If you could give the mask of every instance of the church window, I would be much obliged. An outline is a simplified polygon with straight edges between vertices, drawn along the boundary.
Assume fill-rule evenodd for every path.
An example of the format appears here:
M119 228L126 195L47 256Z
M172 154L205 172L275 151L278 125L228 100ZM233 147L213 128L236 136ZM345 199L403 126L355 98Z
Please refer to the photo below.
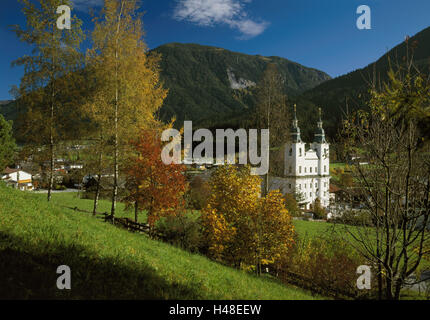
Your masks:
M302 150L303 149L299 148L299 155L301 158L302 154Z
M315 188L318 188L318 183L315 183Z
M292 187L291 183L290 185L289 183L289 189L293 188Z
M312 197L312 192L310 192L310 197Z
M327 168L325 164L324 167L324 172L327 172Z
M299 167L299 173L303 172L302 171L301 169L303 168L300 166Z
M301 184L299 184L299 188L301 191Z
M290 165L289 167L289 173L293 172L292 171L292 167Z
M315 167L315 173L317 173L318 169L317 171L317 167Z
M307 168L305 166L304 168L304 172L306 173L307 172Z
M310 167L310 173L312 173L312 167Z
M289 152L289 156L292 156L292 148L290 148Z

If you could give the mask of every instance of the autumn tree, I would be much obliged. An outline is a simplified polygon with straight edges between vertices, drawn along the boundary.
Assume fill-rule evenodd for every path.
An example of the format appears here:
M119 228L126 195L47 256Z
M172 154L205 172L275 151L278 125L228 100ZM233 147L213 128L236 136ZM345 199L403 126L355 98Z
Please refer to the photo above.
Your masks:
M119 173L127 152L126 148L130 139L137 136L140 129L153 127L156 122L155 114L162 104L167 93L160 82L159 61L160 57L154 54L149 54L143 39L144 35L141 16L138 11L138 0L105 0L104 7L101 13L101 17L95 19L95 28L92 35L93 47L88 53L88 62L94 72L96 88L91 101L93 118L103 130L103 139L109 143L107 149L112 160L113 181L111 214L114 218L118 199Z
M12 121L6 121L0 113L0 172L3 172L6 166L11 164L14 159L14 155L17 147L15 141L13 137L12 126Z
M97 127L97 122L92 125L96 126L92 133L86 141L87 147L90 151L85 153L85 159L83 159L84 167L83 169L86 174L92 178L95 183L90 190L87 188L86 192L90 191L94 191L93 215L96 215L102 190L102 180L107 180L106 176L109 176L110 170L109 162L106 158L106 154L108 154L107 148L108 144L103 133L103 129ZM90 137L94 136L94 138Z
M316 219L325 219L327 218L327 214L325 210L322 206L321 204L321 200L318 198L314 201L313 206L313 210L312 210Z
M192 179L189 184L189 188L186 196L187 202L188 207L194 209L199 210L203 209L206 205L211 193L209 183L203 180L202 177L198 175Z
M286 208L290 214L291 216L295 216L296 217L301 216L301 211L298 205L298 203L294 194L286 193L284 196L285 204Z
M360 111L350 116L344 124L343 134L345 138L346 151L352 154L358 154L370 165L362 166L357 160L353 166L355 192L363 198L364 210L372 222L372 228L351 228L345 224L341 229L341 233L350 235L353 240L351 244L375 267L378 281L379 298L399 299L402 287L408 282L408 278L418 270L425 255L429 239L428 227L430 216L430 179L429 142L419 128L418 122L429 117L430 85L427 77L419 72L413 65L412 59L406 59L405 63L392 68L388 75L389 80L380 86L376 83L370 88L371 98L368 112Z
M292 245L293 229L291 217L285 207L282 195L279 191L272 191L265 197L261 198L261 177L250 175L250 167L237 168L233 166L222 166L212 176L210 181L212 194L207 207L202 211L202 219L209 248L209 254L214 258L244 269L255 269L257 273L261 272L261 265L272 263L287 252L288 247Z
M13 65L24 66L25 73L21 80L18 96L19 117L17 123L20 137L25 137L26 142L49 147L49 157L48 202L51 198L51 191L53 187L54 177L55 149L58 142L69 138L78 131L72 129L72 119L77 119L76 110L73 106L79 96L76 92L80 68L82 67L79 47L83 37L81 28L82 22L74 15L71 20L71 29L60 30L57 26L57 21L60 15L55 12L60 5L67 5L71 7L71 2L67 0L39 0L34 2L27 0L20 0L23 5L23 12L26 19L26 27L14 26L14 31L20 40L32 46L32 54L23 57L15 61Z
M257 232L256 251L256 256L257 274L261 274L262 270L261 266L275 263L277 261L287 254L288 250L294 244L294 228L291 216L286 208L282 193L278 190L272 190L264 197L259 199L258 206L257 216L255 228L259 231Z
M257 87L256 99L257 101L255 113L255 122L259 129L270 129L270 143L268 152L272 150L273 158L271 155L269 162L269 172L265 175L264 194L268 193L270 187L269 174L279 175L283 173L283 152L282 147L287 141L289 137L289 115L287 107L287 98L284 85L285 80L279 72L275 64L269 64L266 69L260 82ZM280 148L277 152L273 152L272 148Z
M184 197L187 187L185 175L185 166L173 163L169 165L164 164L161 158L162 147L161 136L158 131L146 129L147 130L141 130L137 138L131 142L136 156L131 158L126 170L127 176L127 188L129 193L126 200L129 205L134 207L135 213L135 219L137 223L139 211L146 210L148 223L152 229L156 222L160 217L175 216L183 212L184 206Z

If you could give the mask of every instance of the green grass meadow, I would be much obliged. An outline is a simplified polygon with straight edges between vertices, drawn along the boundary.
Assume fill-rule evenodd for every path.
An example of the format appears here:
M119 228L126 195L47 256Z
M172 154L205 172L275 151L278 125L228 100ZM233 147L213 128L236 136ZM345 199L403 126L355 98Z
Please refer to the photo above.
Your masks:
M102 218L68 209L62 206L76 207L86 210L92 210L92 200L80 200L76 194L54 194L52 203L46 203L45 194L26 193L7 188L0 183L0 270L2 274L0 278L0 299L215 299L307 299L320 299L299 288L288 287L271 278L260 277L218 264L200 255L187 252L165 243L149 239L146 235L129 232L104 222ZM56 286L57 277L56 270L59 265L68 265L72 271L71 290L58 290ZM98 212L109 211L110 207L108 201L101 201ZM119 204L118 216L132 216L132 212L124 212L123 204Z

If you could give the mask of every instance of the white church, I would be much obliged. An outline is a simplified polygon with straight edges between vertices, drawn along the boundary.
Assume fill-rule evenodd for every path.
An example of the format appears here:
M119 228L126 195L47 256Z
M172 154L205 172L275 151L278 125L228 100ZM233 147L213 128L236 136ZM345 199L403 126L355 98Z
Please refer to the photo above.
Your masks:
M299 204L302 208L309 209L313 204L318 197L323 207L328 207L330 202L329 187L330 182L329 153L329 145L326 140L321 118L321 108L319 111L319 119L314 137L314 141L310 144L310 148L306 150L306 143L302 141L296 113L296 105L294 108L294 118L292 124L291 138L289 142L285 144L284 165L284 177L278 177L271 179L269 189L280 189L283 194L289 193L298 195L300 199Z

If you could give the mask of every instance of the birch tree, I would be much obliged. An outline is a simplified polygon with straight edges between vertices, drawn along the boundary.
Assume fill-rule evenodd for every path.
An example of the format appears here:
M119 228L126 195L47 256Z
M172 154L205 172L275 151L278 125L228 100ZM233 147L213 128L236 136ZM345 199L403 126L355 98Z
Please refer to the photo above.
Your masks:
M343 134L346 139L346 149L349 154L359 154L361 158L353 164L353 172L355 183L354 193L360 195L364 206L363 212L371 219L371 227L367 227L368 222L360 227L341 226L341 234L349 234L353 246L369 261L376 271L379 298L399 300L402 287L415 282L410 277L419 272L429 242L430 200L430 163L429 159L430 145L417 123L429 117L430 87L429 79L413 67L412 60L408 59L404 65L399 66L389 72L389 80L381 86L374 85L370 90L369 112L361 111L351 116L344 124ZM359 164L364 161L369 165Z
M260 129L270 129L270 143L268 153L272 147L280 147L287 142L289 135L289 116L287 108L287 98L284 87L284 81L275 64L269 64L265 71L262 79L258 85L257 92L257 103L255 115L255 122ZM270 185L269 176L271 174L282 172L283 159L281 150L279 155L270 160L269 172L266 174L263 193L268 194Z
M153 127L157 126L156 112L161 106L167 94L160 81L159 68L159 56L148 53L146 45L143 39L144 35L141 16L137 0L106 0L100 17L95 19L95 28L92 34L93 46L88 53L88 62L93 69L96 85L92 100L94 119L103 130L104 137L108 143L106 148L112 169L113 178L111 216L115 216L118 193L120 172L130 139L137 136L140 129Z

